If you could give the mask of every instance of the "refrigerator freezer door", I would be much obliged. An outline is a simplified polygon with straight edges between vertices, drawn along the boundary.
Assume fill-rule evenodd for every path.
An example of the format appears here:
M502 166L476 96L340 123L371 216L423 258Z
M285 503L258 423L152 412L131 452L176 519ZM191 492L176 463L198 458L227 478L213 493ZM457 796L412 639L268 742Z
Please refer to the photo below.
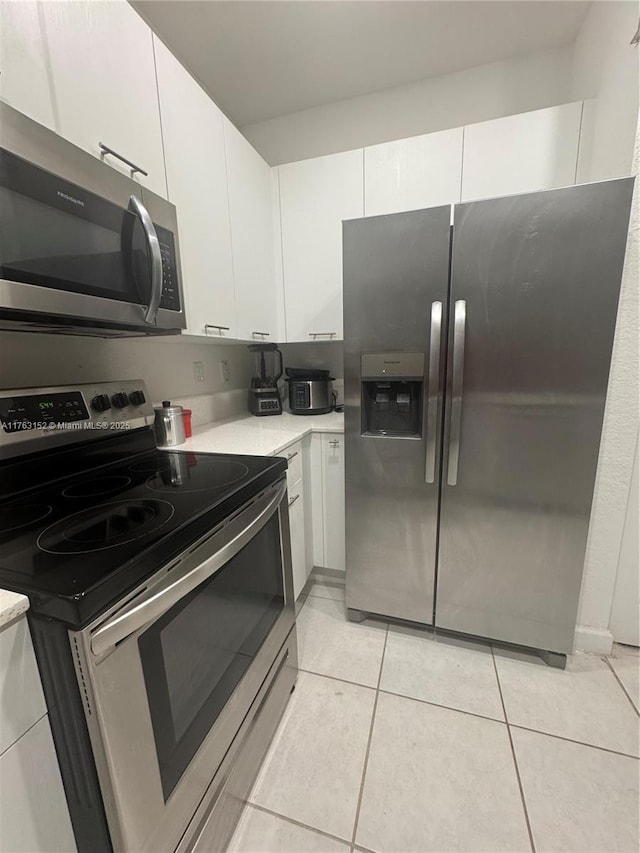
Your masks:
M431 624L433 615L445 346L451 211L449 206L345 222L343 229L344 266L346 491L346 576L348 608ZM385 419L396 434L384 434ZM378 384L370 373L379 370ZM410 414L419 411L417 422Z
M455 210L445 439L436 609L436 626L561 653L571 653L599 448L633 184L633 178L458 205ZM457 385L456 367L463 377L460 389Z

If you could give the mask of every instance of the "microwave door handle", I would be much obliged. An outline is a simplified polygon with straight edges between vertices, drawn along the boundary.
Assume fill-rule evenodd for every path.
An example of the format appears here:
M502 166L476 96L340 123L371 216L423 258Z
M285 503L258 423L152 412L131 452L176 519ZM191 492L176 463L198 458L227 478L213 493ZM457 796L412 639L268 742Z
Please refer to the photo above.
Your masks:
M144 320L149 325L155 324L162 295L163 272L161 251L157 233L152 220L145 206L135 195L131 195L128 207L139 219L144 232L150 259L151 285L149 303L145 311Z
M191 570L173 580L169 573L170 582L161 588L150 590L149 596L141 601L136 599L100 626L91 636L91 650L96 657L157 619L194 589L217 572L247 544L267 523L277 510L286 492L286 480L282 480L273 492L263 495L235 518L213 538L224 537L224 542L221 547Z

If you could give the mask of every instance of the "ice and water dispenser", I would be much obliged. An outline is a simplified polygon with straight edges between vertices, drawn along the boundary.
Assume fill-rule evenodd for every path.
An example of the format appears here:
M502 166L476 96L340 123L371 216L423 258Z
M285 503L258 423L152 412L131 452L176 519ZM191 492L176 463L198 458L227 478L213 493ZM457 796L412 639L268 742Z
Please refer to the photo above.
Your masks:
M424 369L424 353L397 353L365 353L361 355L362 435L397 437L422 437L422 412Z

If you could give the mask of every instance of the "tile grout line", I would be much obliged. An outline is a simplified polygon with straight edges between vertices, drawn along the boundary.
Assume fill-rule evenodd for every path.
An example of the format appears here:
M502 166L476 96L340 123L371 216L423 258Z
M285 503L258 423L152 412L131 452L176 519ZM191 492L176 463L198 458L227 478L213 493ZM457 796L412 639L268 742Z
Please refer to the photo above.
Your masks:
M445 710L451 711L455 713L459 713L476 718L497 723L501 725L506 725L505 721L463 709L445 705L417 697L395 692L390 690L380 689L380 692L384 694L394 696Z
M369 690L376 691L376 687L370 684L365 684L348 680L347 679L310 670L298 667L298 671L324 678L348 684L348 685L355 686Z
M519 724L509 723L509 727L541 735L544 737L549 737L561 740L564 742L604 752L622 757L625 757L633 760L640 761L640 756L627 753L601 746L569 738L548 732L535 729Z
M501 702L505 719L506 727L515 770L527 829L529 837L532 853L536 853L536 851L530 819L528 813L524 792L512 736L498 672L493 646L491 644L490 648Z
M340 682L370 690L375 690L380 693L396 697L465 715L521 730L527 731L589 748L640 761L640 756L615 750L599 745L573 739L547 731L533 728L519 724L511 723L459 708L452 707L413 696L375 687L335 676L299 667L299 671L323 678Z
M636 706L633 700L613 667L610 662L609 657L603 657L604 662L605 662L627 698L628 699L637 715L640 716L640 710Z
M366 774L370 752L379 695L380 695L380 685L389 632L389 626L387 623L377 683L375 690L375 696L370 726L365 755L357 803L351 842L352 848L355 844L363 794Z
M245 807L249 807L282 820L293 825L336 841L349 847L351 843L346 839L332 834L325 831L309 825L276 811L250 801L245 801Z

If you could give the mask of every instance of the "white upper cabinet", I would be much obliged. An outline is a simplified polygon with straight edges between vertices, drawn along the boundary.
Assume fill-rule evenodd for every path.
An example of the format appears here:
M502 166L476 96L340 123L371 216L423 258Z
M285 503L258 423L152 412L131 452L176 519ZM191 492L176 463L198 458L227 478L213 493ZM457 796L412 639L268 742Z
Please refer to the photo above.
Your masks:
M582 106L581 101L471 125L465 127L463 164L462 201L507 195L575 184Z
M53 130L57 130L47 63L44 37L37 3L29 0L21 2L0 2L0 99L31 118Z
M184 68L160 41L154 38L164 142L169 200L176 206L187 323L187 334L229 338L236 338L236 317L224 139L223 114Z
M342 339L342 221L363 216L363 150L360 149L279 166L281 218L287 341Z
M240 132L225 117L224 125L235 294L237 313L237 337L242 340L273 341L278 340L278 302L275 291L274 254L274 241L272 219L271 169Z
M59 117L58 131L67 139L91 153L100 156L99 142L103 143L148 172L148 177L137 174L136 179L153 191L166 197L166 189L161 132L151 30L125 0L110 0L106 2L88 2L48 2L41 5L49 53L51 75ZM111 155L105 161L128 175L130 169Z
M450 130L418 136L364 148L365 202L365 216L374 216L456 203L460 201L461 193L463 138L463 127Z

